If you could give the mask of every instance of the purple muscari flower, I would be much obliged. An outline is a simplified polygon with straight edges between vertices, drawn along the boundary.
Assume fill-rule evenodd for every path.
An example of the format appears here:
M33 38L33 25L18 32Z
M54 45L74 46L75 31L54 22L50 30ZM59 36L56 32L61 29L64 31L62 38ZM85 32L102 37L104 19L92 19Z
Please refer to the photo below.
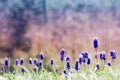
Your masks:
M116 59L116 54L115 50L110 50L110 56L113 58L111 59Z
M86 61L85 57L84 59L83 57L82 62L85 63Z
M67 69L70 70L70 61L67 61L66 66Z
M28 63L31 64L32 64L32 58L29 58L29 59Z
M98 48L98 39L99 38L95 37L94 36L93 41L94 48Z
M23 74L25 71L25 69L23 68L21 70Z
M79 64L78 60L76 60L75 65L75 70L78 71L79 69Z
M24 63L24 58L20 58L20 65L23 65Z
M5 71L5 69L3 65L1 69L3 73Z
M104 53L100 52L100 57L101 61L103 58L103 54Z
M54 65L54 61L53 58L51 58L50 63L51 66Z
M35 57L34 60L33 60L35 65L37 65L38 61L37 57L36 59Z
M82 54L83 58L85 58L86 57L85 52L80 53Z
M38 70L37 66L34 66L33 71L35 72L39 71Z
M17 67L19 65L19 61L20 60L16 59L15 64Z
M80 53L79 58L79 64L82 64L83 57Z
M41 51L39 56L42 61L44 58L44 53L42 52Z
M60 60L63 61L64 60L65 52L64 47L62 50L61 48L60 55Z
M64 68L63 72L66 76L67 72Z
M70 57L68 55L66 58L66 62L69 61L71 61Z
M87 61L88 66L91 62L91 59L89 57L87 60Z
M84 53L85 58L88 58L88 52L86 50Z
M97 69L101 68L100 67L99 63L97 63L96 66Z
M4 66L7 67L9 66L9 59L6 57L4 60Z
M42 67L43 63L44 62L40 61L37 63L37 66Z
M107 65L110 66L111 66L111 61L108 61Z
M105 62L106 58L106 54L104 50L103 52L102 58Z

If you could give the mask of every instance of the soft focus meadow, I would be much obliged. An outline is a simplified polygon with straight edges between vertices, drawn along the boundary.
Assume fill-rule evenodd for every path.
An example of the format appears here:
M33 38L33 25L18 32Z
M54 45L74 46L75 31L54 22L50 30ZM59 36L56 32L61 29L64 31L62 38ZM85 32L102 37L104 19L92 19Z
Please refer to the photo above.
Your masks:
M120 0L0 0L0 80L119 80L120 74L119 75L120 59L119 55L120 51L120 8Z

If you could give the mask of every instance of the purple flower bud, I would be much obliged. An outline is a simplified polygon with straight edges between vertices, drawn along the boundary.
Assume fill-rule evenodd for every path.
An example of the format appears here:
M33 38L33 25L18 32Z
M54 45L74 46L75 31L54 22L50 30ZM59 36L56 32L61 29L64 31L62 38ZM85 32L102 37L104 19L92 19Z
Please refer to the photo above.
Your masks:
M39 56L42 61L44 58L44 53L42 52L41 51Z
M39 71L38 70L37 66L34 66L33 71L35 72Z
M100 67L99 63L97 63L96 66L97 69L101 68Z
M82 64L83 57L80 53L79 58L79 64Z
M54 61L53 58L51 58L50 63L51 66L54 65Z
M67 72L64 68L63 72L66 76Z
M7 67L9 66L9 59L6 57L4 60L4 66Z
M1 69L3 73L5 71L5 69L3 65Z
M37 65L38 61L37 57L36 59L35 57L34 60L33 60L35 65Z
M103 54L104 53L100 52L100 57L101 61L103 58Z
M43 63L44 62L40 61L37 63L37 66L42 67Z
M64 60L65 52L64 47L62 50L61 48L60 55L60 60L63 61Z
M88 58L88 52L86 50L84 53L84 57L87 58Z
M70 57L68 55L66 58L66 62L69 61L71 61Z
M111 66L111 61L108 61L107 65L110 66Z
M78 60L76 60L75 65L75 70L78 71L79 69L79 64Z
M29 58L29 64L32 64L32 58Z
M93 41L94 48L98 48L98 39L99 38L95 37L94 36Z
M69 71L71 67L70 66L70 61L68 61L67 60L66 67Z
M87 61L88 66L91 62L91 59L89 57L87 60Z
M106 53L107 52L103 51L103 57L102 57L105 62L106 59Z
M25 71L24 67L23 69L22 67L21 72L24 73Z
M20 60L16 59L15 64L17 67L19 65L19 61Z
M113 58L111 59L116 59L116 54L115 50L110 50L110 56Z
M24 63L24 58L20 58L20 65L23 65Z

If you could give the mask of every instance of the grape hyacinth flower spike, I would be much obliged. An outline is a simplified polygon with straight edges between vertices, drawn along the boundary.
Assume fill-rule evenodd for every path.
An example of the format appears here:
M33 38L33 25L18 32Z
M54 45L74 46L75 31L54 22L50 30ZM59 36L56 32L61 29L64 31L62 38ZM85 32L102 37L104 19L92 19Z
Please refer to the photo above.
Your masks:
M6 57L4 60L4 66L7 67L9 66L9 59Z
M115 50L110 50L110 55L113 61L113 59L116 59L116 54Z
M54 60L52 57L50 60L50 65L52 70L53 70Z
M99 38L95 37L93 39L93 45L95 49L95 58L97 59L98 54L97 53L98 43L98 39Z
M111 65L111 61L108 61L107 65L110 67Z
M60 60L63 61L64 60L65 52L64 48L62 48L60 52Z
M39 56L42 61L44 58L44 53L42 52L41 51Z
M78 71L79 69L79 62L80 61L76 60L75 65L75 70Z
M91 61L91 59L89 57L87 60L87 64L90 65Z
M71 60L70 56L66 56L66 62L69 61L71 62Z
M16 59L15 64L17 67L19 65L19 61L20 60Z
M33 61L36 66L38 62L38 61L37 57L36 59L35 57Z
M20 58L20 65L23 65L24 63L24 58Z
M31 64L32 64L32 58L29 58L29 59L28 63Z
M67 61L66 64L66 69L69 70L70 70L71 66L70 68L70 61Z

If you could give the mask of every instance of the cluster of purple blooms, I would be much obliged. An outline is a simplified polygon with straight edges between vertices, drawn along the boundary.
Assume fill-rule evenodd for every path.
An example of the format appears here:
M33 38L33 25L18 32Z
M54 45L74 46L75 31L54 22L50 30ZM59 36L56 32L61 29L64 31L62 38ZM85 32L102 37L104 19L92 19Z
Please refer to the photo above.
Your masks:
M74 69L78 72L81 68L80 68L82 64L85 64L89 66L91 63L91 59L87 51L83 51L80 55L79 53L79 56L77 60L76 60L74 65ZM63 66L63 68L65 68L63 71L64 74L68 74L66 73L71 70L71 59L69 55L66 56L66 53L64 48L63 47L60 51L60 60L63 64L64 60L66 64L66 67ZM35 58L34 59L30 58L29 58L28 62L30 65L34 64L35 65L33 69L36 73L38 69L38 67L41 67L41 69L43 65L43 61L45 57L43 52L40 52L39 57L39 59ZM107 58L106 52L105 51L101 52L99 54L95 55L96 60L97 59L99 55L99 60L103 61L105 62ZM4 59L4 64L2 68L2 72L4 69L5 68L6 68L10 66L10 60L7 58ZM23 65L24 65L25 61L24 62L24 58L19 58L21 59L16 59L15 64L16 66ZM98 39L96 36L93 40L93 47L95 48L95 52L97 53L98 45ZM115 50L110 50L110 56L112 60L115 60L116 58L116 54ZM49 63L50 63L51 68L54 64L54 60L55 59L51 58ZM96 63L95 67L98 69L100 69L100 64L98 63ZM110 68L111 65L111 63L110 59L107 63L107 64ZM24 68L23 68L21 70L24 74L25 70Z

